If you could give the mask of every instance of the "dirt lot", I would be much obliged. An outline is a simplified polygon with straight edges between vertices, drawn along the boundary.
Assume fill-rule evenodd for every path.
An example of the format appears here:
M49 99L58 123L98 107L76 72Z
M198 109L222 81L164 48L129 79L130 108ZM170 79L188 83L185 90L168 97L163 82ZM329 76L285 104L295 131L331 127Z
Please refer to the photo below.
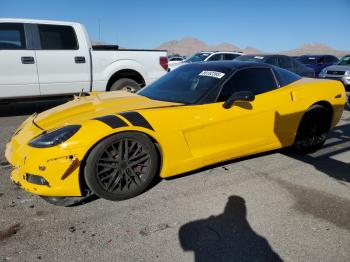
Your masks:
M287 151L278 151L233 161L205 169L186 176L162 181L147 192L133 199L121 202L113 202L97 199L86 204L69 208L58 207L48 204L38 197L20 190L9 181L10 168L4 166L0 167L0 261L95 261L279 261L350 261L350 108L344 112L341 121L322 150L314 154L302 156L293 154ZM42 103L0 106L0 162L4 161L3 152L5 144L16 127L32 112L43 110L61 101L50 101Z

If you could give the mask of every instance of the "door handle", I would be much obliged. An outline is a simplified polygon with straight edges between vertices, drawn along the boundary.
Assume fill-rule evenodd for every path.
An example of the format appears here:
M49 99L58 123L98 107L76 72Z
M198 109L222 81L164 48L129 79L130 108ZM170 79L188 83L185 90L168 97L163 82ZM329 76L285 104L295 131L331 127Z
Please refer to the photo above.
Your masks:
M85 63L86 61L85 57L81 56L77 56L74 58L76 64L77 63Z
M34 64L35 62L34 57L29 56L27 57L26 55L25 57L21 57L21 60L22 64Z

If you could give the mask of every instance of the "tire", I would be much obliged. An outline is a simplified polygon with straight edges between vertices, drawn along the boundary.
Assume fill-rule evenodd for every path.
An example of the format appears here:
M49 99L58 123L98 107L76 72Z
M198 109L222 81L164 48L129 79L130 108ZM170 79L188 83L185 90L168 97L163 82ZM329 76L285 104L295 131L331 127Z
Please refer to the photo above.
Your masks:
M86 183L90 190L98 196L107 200L118 201L128 199L137 196L146 190L153 180L157 171L158 163L158 156L155 146L147 136L140 133L130 132L119 133L105 139L95 146L88 156L84 170L84 175Z
M314 105L306 112L302 119L298 129L294 145L294 148L298 151L304 153L309 153L314 152L322 147L326 140L327 139L330 128L332 116L330 111L323 106L319 105Z
M113 85L111 86L109 91L113 91L122 90L134 93L140 89L141 89L141 86L135 81L131 79L125 78L121 78L113 83Z

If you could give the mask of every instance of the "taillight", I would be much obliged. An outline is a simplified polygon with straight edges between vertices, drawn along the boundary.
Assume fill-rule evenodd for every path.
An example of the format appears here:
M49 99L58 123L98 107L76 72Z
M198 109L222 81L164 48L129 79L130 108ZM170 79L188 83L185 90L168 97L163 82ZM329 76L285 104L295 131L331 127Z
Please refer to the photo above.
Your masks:
M162 55L159 59L159 62L160 64L164 69L165 70L167 71L168 69L168 58L163 56Z

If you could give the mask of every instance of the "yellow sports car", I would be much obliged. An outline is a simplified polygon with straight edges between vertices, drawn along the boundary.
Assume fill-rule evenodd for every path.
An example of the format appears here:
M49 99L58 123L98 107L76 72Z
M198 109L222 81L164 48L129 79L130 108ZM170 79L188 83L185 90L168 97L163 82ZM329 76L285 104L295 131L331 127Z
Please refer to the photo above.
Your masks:
M340 81L301 78L293 73L270 65L259 63L226 61L222 62L195 63L182 66L135 94L124 92L96 93L78 97L67 103L39 114L32 115L17 129L6 149L6 157L13 167L11 177L14 182L31 193L39 195L51 203L68 206L91 194L110 200L121 200L133 197L145 191L156 176L165 178L200 168L218 162L293 145L301 151L317 150L324 143L330 130L335 126L341 117L346 99L345 89Z

